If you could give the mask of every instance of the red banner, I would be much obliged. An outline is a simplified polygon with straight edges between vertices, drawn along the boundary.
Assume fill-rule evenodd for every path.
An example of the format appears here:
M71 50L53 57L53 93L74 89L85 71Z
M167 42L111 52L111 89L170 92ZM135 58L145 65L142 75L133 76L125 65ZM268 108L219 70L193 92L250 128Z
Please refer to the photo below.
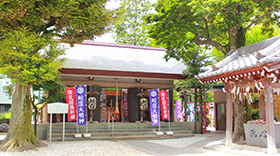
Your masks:
M66 103L69 104L68 107L68 121L75 121L77 118L76 111L76 107L75 92L75 88L67 88L65 92L66 94Z
M168 106L167 91L159 91L160 99L161 108L162 120L166 120L169 119L169 113Z

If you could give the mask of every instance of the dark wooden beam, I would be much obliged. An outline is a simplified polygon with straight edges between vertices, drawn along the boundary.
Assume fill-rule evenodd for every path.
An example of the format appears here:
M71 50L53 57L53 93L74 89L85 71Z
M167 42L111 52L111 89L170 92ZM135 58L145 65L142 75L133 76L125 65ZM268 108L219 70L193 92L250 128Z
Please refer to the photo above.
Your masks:
M173 74L159 73L141 72L123 71L105 70L86 69L65 68L64 68L61 68L60 70L61 74L87 75L92 75L105 76L122 77L126 77L151 78L169 79L176 80L185 80L187 77L180 74Z

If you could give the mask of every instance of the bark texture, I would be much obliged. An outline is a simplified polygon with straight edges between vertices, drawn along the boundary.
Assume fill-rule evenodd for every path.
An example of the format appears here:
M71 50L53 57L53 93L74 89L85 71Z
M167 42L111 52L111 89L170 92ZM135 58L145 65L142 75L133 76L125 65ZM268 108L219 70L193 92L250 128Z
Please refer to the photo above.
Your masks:
M18 83L16 83L15 90L13 97L13 101L11 113L10 127L5 139L2 142L0 147L2 151L6 151L10 152L17 151L22 151L32 149L39 147L43 145L35 136L32 129L31 125L32 107L30 92L31 85L25 85Z
M243 94L234 95L234 116L235 120L233 138L232 137L233 142L243 142L245 141L245 137L244 128L243 124L246 123L247 119L247 113L246 100L244 94L242 93ZM240 96L242 97L239 97Z

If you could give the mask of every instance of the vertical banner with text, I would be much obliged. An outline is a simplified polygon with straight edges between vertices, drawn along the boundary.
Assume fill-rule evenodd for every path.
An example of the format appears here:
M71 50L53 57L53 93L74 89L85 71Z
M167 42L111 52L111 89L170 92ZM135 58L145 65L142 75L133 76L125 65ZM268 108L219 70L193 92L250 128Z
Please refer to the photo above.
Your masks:
M77 119L78 125L85 125L86 123L86 99L85 86L76 86L76 93L77 109Z
M156 90L149 90L150 106L151 119L152 125L159 125L159 113L158 98L158 91Z
M76 107L75 92L75 88L67 88L65 92L66 96L66 102L69 106L68 107L68 121L75 121L77 119L76 112Z
M167 91L159 91L160 102L161 108L162 120L168 120L169 118L168 102L167 95Z
M176 118L181 119L182 118L181 113L181 100L176 100Z

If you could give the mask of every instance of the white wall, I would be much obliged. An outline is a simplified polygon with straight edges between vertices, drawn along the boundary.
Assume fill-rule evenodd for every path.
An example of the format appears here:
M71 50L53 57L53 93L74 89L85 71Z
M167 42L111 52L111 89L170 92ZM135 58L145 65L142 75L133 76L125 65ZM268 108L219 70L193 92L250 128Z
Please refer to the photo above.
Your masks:
M5 86L9 86L11 83L11 79L7 78L3 78L1 79L0 80L0 104L11 104L11 100L12 101L6 93L5 90ZM0 73L0 77L2 77L1 75Z

